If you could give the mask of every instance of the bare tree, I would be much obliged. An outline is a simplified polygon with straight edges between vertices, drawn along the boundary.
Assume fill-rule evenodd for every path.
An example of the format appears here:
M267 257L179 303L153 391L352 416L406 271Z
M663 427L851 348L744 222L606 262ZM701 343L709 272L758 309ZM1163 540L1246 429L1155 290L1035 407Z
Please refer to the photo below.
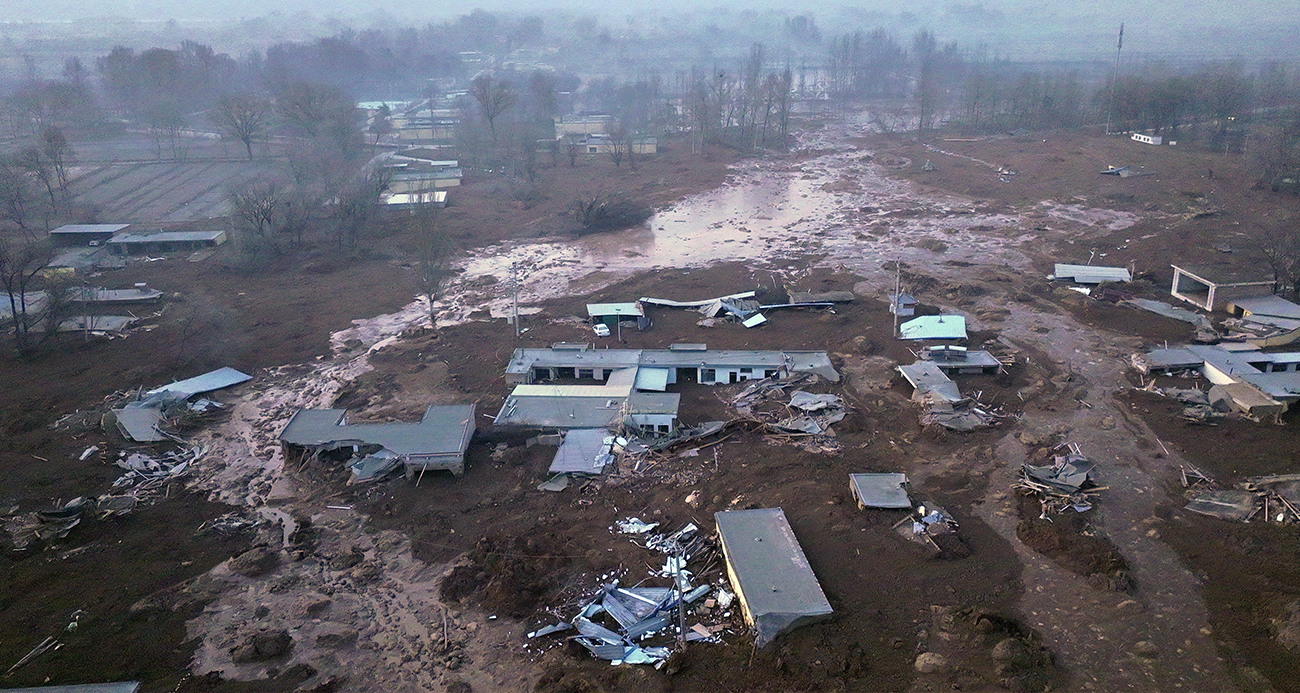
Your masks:
M335 198L331 216L335 224L338 242L341 247L355 247L358 239L363 231L369 226L380 206L380 199L389 186L391 175L386 169L380 169L362 177L358 177L345 186Z
M420 293L428 303L430 326L435 331L438 327L435 303L441 297L447 282L455 274L448 265L455 251L454 246L444 229L440 209L430 204L421 204L412 210L412 220L416 236L416 254L418 262L418 271L417 282Z
M1270 229L1259 235L1253 244L1254 249L1271 269L1275 284L1280 287L1285 287L1285 291L1293 298L1300 296L1300 229L1282 226Z
M510 82L495 80L491 77L486 75L481 75L473 80L470 87L470 94L480 107L484 118L488 123L495 143L497 134L495 122L500 115L514 106L517 100L517 96Z
M24 232L28 231L27 223L37 203L35 199L38 194L34 189L33 183L23 168L13 156L0 158L0 221L11 222Z
M288 193L287 184L278 178L259 177L232 188L229 192L228 198L232 208L232 217L242 232L241 249L251 258L260 254L262 250L268 250L277 255L283 252L275 233L278 223L283 215Z
M208 120L226 136L245 144L248 159L253 161L252 142L264 138L271 116L271 105L266 99L254 94L240 94L222 97L208 113Z
M18 167L41 183L47 193L49 201L49 212L52 214L57 212L57 204L55 191L57 187L56 175L51 164L46 158L40 147L27 147L17 153L14 160Z
M72 151L68 141L62 129L52 125L44 128L42 132L42 150L53 166L57 176L59 189L66 192L68 181L66 166L72 155Z
M631 137L626 128L620 126L611 130L608 134L607 139L608 155L618 168L630 152L631 142Z
M39 332L44 327L46 339L56 331L66 302L57 301L48 291L40 295L34 291L36 279L47 266L53 252L48 240L34 241L15 241L0 236L0 285L4 289L9 305L10 325L13 331L14 346L22 353L27 354L38 344L33 341L33 332Z
M564 142L565 153L569 161L571 167L576 167L576 161L578 157L582 152L583 148L583 143L575 138L569 137Z

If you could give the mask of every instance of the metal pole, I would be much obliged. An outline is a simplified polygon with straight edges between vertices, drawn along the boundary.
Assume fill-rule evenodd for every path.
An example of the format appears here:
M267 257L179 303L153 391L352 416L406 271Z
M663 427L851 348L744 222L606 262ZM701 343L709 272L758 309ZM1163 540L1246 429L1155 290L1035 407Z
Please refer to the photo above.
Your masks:
M681 570L684 560L682 556L683 552L681 545L677 543L675 552L676 560L676 577L677 587L679 594L678 614L679 626L679 644L684 651L686 645L684 600L685 592L681 576Z
M894 294L892 303L893 321L893 336L898 337L898 323L901 300L901 261L896 258L896 281Z
M519 322L518 292L519 294L518 267L517 263L512 263L511 268L511 278L513 294L512 321L514 326L515 336L517 340L521 334Z

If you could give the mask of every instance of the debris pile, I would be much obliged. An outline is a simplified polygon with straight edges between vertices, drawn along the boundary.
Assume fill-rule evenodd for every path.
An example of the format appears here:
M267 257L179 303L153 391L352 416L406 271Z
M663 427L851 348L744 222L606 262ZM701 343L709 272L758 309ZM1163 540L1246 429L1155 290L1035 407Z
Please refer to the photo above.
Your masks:
M1090 476L1095 465L1082 454L1077 444L1067 443L1054 448L1052 464L1037 466L1027 462L1022 465L1018 479L1012 486L1022 494L1037 496L1042 506L1041 519L1048 519L1049 514L1059 514L1068 510L1085 512L1091 509L1099 492L1105 489L1096 485ZM1063 450L1063 454L1054 454Z
M613 575L602 575L597 595L583 599L578 612L571 620L542 626L528 633L528 639L575 631L566 637L584 647L596 657L614 664L652 664L660 668L672 652L672 642L689 641L721 642L720 634L731 631L725 620L731 618L730 605L736 596L725 588L725 578L719 578L717 587L706 581L694 585L697 577L716 569L719 553L713 540L699 533L697 525L689 524L670 534L650 534L660 523L646 523L634 517L617 522L610 531L646 537L642 541L632 540L638 545L667 555L662 568L650 571L645 580L632 586L621 586L619 577L606 581ZM668 586L644 586L645 581L667 581ZM702 569L691 569L702 564Z
M931 550L934 556L944 556L963 557L969 554L969 550L958 535L959 524L951 514L937 504L927 501L922 501L905 517L897 522L893 527L898 534L911 541L921 544Z
M819 383L823 380L815 374L801 374L783 379L772 378L750 381L728 402L744 419L759 423L768 434L764 439L771 444L790 443L809 451L830 454L838 453L840 447L831 426L845 418L849 410L841 397L833 394L816 394L802 389ZM785 392L792 389L787 400Z
M1194 468L1183 467L1182 478L1184 487L1188 489L1188 503L1184 509L1200 514L1237 522L1250 522L1258 516L1265 522L1288 524L1300 522L1300 474L1273 475L1248 478L1231 489L1220 489L1212 479Z
M78 497L60 505L56 508L17 514L14 509L4 523L11 550L18 552L34 549L45 543L64 538L87 517L100 519L128 513L140 502L135 495L106 495L90 498Z
M207 448L199 446L178 448L157 456L138 452L128 453L121 451L115 465L127 471L111 484L113 488L129 488L133 496L144 497L188 473L190 466L205 456L208 452Z

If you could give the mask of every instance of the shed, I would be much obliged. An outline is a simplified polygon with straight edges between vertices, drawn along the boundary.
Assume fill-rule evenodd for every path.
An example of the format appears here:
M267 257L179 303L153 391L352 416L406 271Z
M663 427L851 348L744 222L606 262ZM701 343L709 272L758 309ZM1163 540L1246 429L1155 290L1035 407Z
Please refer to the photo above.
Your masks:
M833 611L781 508L716 512L715 519L730 581L741 605L746 622L754 630L756 646L764 647L784 631L830 619Z
M988 352L980 350L971 351L963 347L947 345L929 347L920 352L921 358L932 361L936 366L949 375L958 374L994 373L1003 367L1002 362Z
M1170 295L1212 312L1237 299L1272 295L1274 286L1273 280L1252 272L1245 272L1228 267L1208 266L1185 266L1171 265L1174 271Z
M588 316L593 324L605 324L612 327L616 326L620 321L636 321L639 328L643 327L641 322L645 320L644 310L640 302L626 302L622 303L608 303L586 304Z
M112 238L114 234L129 228L130 224L72 224L61 226L48 232L57 246L81 246L101 243Z
M219 246L227 241L227 234L223 229L210 231L177 231L129 232L116 235L105 243L110 252L119 255L131 255L185 251L194 251Z
M899 326L900 338L912 340L917 339L966 339L965 318L959 315L939 315L935 316L922 316L903 323Z
M911 502L907 492L908 479L906 475L901 473L861 473L849 475L850 490L860 509L869 507L876 508L911 509Z
M890 312L901 317L908 317L915 314L915 307L918 301L912 296L905 293L890 294Z
M1230 301L1225 308L1231 313L1253 319L1268 318L1274 318L1293 321L1300 320L1300 306L1292 302L1272 294L1240 298Z

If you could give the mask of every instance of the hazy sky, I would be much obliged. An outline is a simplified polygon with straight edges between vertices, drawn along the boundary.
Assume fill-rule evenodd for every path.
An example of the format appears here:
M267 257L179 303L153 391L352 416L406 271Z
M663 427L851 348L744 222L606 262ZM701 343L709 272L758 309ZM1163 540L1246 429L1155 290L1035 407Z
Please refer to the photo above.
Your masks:
M1114 50L1114 34L1122 21L1126 26L1125 51L1190 59L1240 56L1252 60L1269 59L1300 60L1300 0L1081 0L1047 3L1037 0L914 0L907 2L872 0L850 3L809 3L753 0L704 3L670 0L652 5L632 0L550 0L542 4L513 0L471 0L467 3L372 0L137 0L5 0L0 8L0 22L62 22L93 17L117 17L149 22L178 21L183 26L195 22L248 19L275 13L283 21L305 12L320 20L334 18L360 27L395 22L418 25L430 20L445 20L479 9L546 16L560 12L600 14L610 18L612 27L626 26L628 16L650 25L665 15L723 9L729 12L770 10L790 15L812 13L825 34L881 26L905 33L929 27L944 40L957 40L965 47L982 41L1017 59L1032 59L1036 53L1059 52L1105 54Z

